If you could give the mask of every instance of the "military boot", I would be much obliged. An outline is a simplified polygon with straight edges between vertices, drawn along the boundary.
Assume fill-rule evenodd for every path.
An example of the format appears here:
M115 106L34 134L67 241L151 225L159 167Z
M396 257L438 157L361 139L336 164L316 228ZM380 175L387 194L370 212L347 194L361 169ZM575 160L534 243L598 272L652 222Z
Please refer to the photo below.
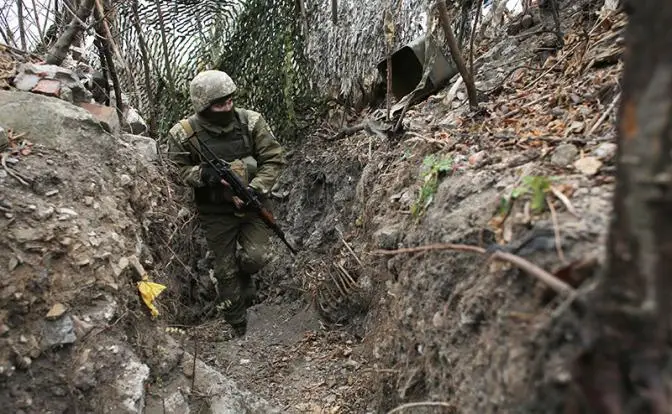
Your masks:
M223 299L217 306L217 310L222 314L224 318L231 326L235 337L240 337L246 335L247 323L247 310L242 298L235 300Z
M242 337L246 334L247 326L247 319L246 319L241 322L235 323L236 324L231 324L233 330L234 336L235 337Z
M250 307L254 304L256 297L256 287L251 275L241 272L239 272L237 276L240 284L241 293L241 297L244 304L246 308Z

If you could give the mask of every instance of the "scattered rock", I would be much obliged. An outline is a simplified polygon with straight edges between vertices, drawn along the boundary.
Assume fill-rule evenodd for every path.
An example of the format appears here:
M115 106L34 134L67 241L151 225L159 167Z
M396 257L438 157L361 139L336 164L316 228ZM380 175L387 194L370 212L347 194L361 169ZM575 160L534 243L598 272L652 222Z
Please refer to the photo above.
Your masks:
M612 159L616 156L617 147L616 143L606 142L601 144L593 151L593 155L598 159L602 161L608 161Z
M46 319L51 320L55 320L59 318L64 315L67 309L66 306L61 303L55 303L49 311L46 316Z
M48 207L41 208L36 210L33 214L34 218L38 220L43 221L48 219L54 214L55 210L55 208L51 206L46 206ZM59 190L54 190L57 191Z
M7 147L9 140L8 142L8 137L6 131L0 125L0 150L2 150L6 147Z
M48 197L53 196L59 193L59 190L56 189L45 192L45 196Z
M8 269L10 272L17 268L20 263L16 256L12 256L9 261L8 265Z
M602 166L602 162L596 158L591 156L587 156L578 160L574 163L574 167L582 173L586 175L591 176L597 174Z
M91 94L73 71L57 65L40 64L30 63L24 63L18 67L18 73L15 77L14 82L14 86L19 90L63 98L62 94L62 90L67 88L68 92L66 98L71 101L78 102L90 102L92 98Z
M129 185L132 181L131 177L129 175L125 174L121 174L120 179L120 181L121 185L125 187Z
M107 132L115 135L119 134L121 130L118 116L115 108L95 103L82 102L78 104L78 106L85 109L93 115L96 120L100 123Z
M94 325L83 320L75 316L72 316L73 323L75 328L75 333L78 338L81 338L93 329Z
M12 235L15 240L20 243L24 243L33 241L37 241L43 239L45 233L38 228L28 227L19 227L12 229Z
M69 153L76 147L86 152L88 148L98 148L89 152L93 156L104 157L107 150L113 150L115 145L113 140L101 133L102 129L100 123L87 111L70 103L42 95L12 90L0 90L0 124L7 128L24 133L31 142L37 143Z
M123 134L122 137L123 139L133 145L137 150L140 155L149 162L153 162L158 160L158 154L157 150L156 141L150 137L146 137L137 135L129 134Z
M572 144L562 144L557 146L553 153L551 158L551 162L556 165L563 167L565 167L572 164L579 152L576 146Z
M73 343L76 341L76 337L74 329L74 325L71 317L67 315L54 321L45 321L43 342L48 347Z
M148 128L147 124L137 111L134 108L130 107L126 109L124 115L124 119L125 123L122 127L122 131L126 132L131 134L140 135L147 132Z
M520 25L522 29L527 29L533 26L534 24L534 20L532 15L530 14L526 14L522 17Z
M377 230L374 234L374 239L378 247L382 249L395 249L400 238L401 231L398 226L386 226Z
M583 122L578 121L574 121L569 125L568 130L573 133L581 133L585 128L585 123Z
M210 400L210 411L213 413L265 413L272 414L281 412L278 408L271 406L267 401L255 394L247 390L241 389L231 380L199 359L196 359L196 373L194 387L198 390L209 390ZM193 356L185 352L182 364L183 373L187 371L191 372L193 361ZM185 380L185 383L190 383L190 380Z
M118 412L137 413L142 412L145 400L145 384L149 377L149 367L141 362L134 356L123 365L123 370L116 383L116 390L122 401L116 409L110 412Z
M486 161L488 157L486 151L479 151L469 156L468 161L469 163L472 167L477 168L483 165Z
M63 207L61 208L57 208L56 211L58 214L66 216L74 217L78 216L78 213L72 209Z
M59 81L51 79L40 79L37 84L32 90L33 93L43 94L48 96L61 97L61 84ZM66 95L64 100L68 101L72 101L73 98L71 93Z

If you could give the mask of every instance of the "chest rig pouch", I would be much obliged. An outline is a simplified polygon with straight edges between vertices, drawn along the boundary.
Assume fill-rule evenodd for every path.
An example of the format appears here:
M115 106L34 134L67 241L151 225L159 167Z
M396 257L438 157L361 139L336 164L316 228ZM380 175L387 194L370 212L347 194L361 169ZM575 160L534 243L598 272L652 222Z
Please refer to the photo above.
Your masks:
M235 121L232 126L221 133L216 135L202 127L198 122L195 115L180 121L183 128L187 134L190 144L200 149L198 139L206 145L216 154L218 158L229 163L231 170L237 174L246 186L253 179L257 171L257 162L253 155L255 150L250 134L246 113L238 109L234 109ZM218 188L195 188L194 194L197 204L230 204L232 193L224 187ZM195 152L190 151L192 162L197 165L204 161Z

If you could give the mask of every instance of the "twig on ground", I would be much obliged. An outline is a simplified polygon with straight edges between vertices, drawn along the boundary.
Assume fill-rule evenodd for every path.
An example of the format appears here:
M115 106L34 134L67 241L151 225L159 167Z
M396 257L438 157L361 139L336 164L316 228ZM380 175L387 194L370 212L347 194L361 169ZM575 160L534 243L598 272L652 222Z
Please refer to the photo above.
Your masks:
M401 254L422 252L434 250L448 250L468 252L482 254L486 254L486 249L476 246L447 243L441 243L437 244L434 244L416 247L396 249L397 250L376 250L372 252L372 254L381 255L396 255Z
M370 133L374 134L384 139L387 137L381 128L373 124L373 122L369 120L366 120L358 124L348 127L344 128L331 138L327 138L327 141L333 141L341 139L354 134L361 131L365 130Z
M198 343L196 338L194 336L194 351L192 369L192 371L191 392L193 393L195 388L196 369L197 353L197 345Z
M556 211L552 203L550 196L546 196L546 201L549 207L553 224L556 248L558 255L559 259L564 263L566 262L562 248L558 221Z
M538 77L526 85L525 85L523 89L529 89L541 79L553 70L557 66L562 62L568 58L583 42L577 42L577 44L572 47L567 53L562 55L559 59Z
M342 233L339 229L336 229L342 241L345 246L355 259L360 266L363 267L365 266L363 264L357 255L349 244L344 238L344 237Z
M0 157L1 164L4 169L7 173L18 181L23 185L29 187L30 185L26 180L17 173L7 166L6 161L7 157L7 153L3 153Z
M426 402L415 402L403 404L387 412L387 414L391 414L400 412L408 408L425 407L446 407L452 409L456 408L452 404L445 402L432 402L428 401Z
M570 201L561 191L556 188L552 186L551 185L550 189L553 194L561 201L568 211L571 214L578 218L580 216L579 215Z
M534 100L523 105L516 109L514 109L508 112L502 116L502 120L503 119L509 118L521 112L522 110L527 108L553 96L555 94L553 93L549 94L546 94Z
M537 71L543 70L543 68L534 67L525 65L523 65L515 67L508 72L500 82L498 85L486 91L484 91L484 94L490 94L496 90L503 87L506 81L517 71L521 69L525 69Z
M593 134L610 114L613 110L619 100L621 93L620 95L620 91L614 98L608 107L605 111L593 124L589 130L587 136L592 136Z

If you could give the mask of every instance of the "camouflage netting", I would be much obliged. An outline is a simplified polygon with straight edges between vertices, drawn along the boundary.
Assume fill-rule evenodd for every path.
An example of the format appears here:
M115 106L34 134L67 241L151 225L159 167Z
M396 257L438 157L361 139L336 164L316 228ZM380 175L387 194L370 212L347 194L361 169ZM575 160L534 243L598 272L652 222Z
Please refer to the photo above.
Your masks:
M236 25L225 45L218 67L230 74L237 84L239 101L245 105L264 114L281 140L295 140L315 120L313 116L317 97L311 78L309 62L304 53L305 48L301 31L302 22L296 0L248 0L236 20Z
M121 77L125 91L134 90L134 85L144 85L143 77L145 70L149 70L151 81L151 91L141 87L137 94L130 94L133 102L144 116L149 117L152 112L150 100L156 107L158 132L162 135L179 119L189 114L191 109L188 91L189 82L198 71L213 68L213 64L219 57L240 7L239 2L234 0L210 0L200 1L175 0L147 2L138 7L138 1L118 2L114 29L130 71ZM149 63L143 58L142 47L145 43Z
M239 86L238 104L264 113L280 140L295 140L319 116L319 98L341 96L355 102L372 85L377 76L376 64L384 58L388 46L393 50L424 34L426 3L401 0L362 2L351 0L324 2L287 0L206 1L164 0L144 4L136 10L133 2L119 2L114 26L130 70L123 78L124 90L133 90L135 85L140 85L140 93L131 100L147 118L151 115L150 95L158 108L158 130L162 136L174 122L189 113L188 83L199 70L219 68L228 72ZM150 93L144 90L143 74L147 67L142 55L142 41L146 44L152 85ZM395 23L393 40L390 45L386 44L383 15L387 11Z
M384 0L363 2L358 0L335 0L331 1L312 2L308 14L307 54L310 58L313 65L313 77L319 89L333 96L340 95L355 101L361 96L362 88L366 89L371 87L377 76L377 64L386 57L386 40L384 26L384 13L388 11L394 23L392 51L425 34L427 5L425 1L401 0ZM336 14L332 7L336 4Z
M191 110L188 93L189 82L200 70L218 68L229 72L239 88L237 105L263 112L281 141L293 140L311 121L311 108L315 107L315 100L309 77L308 64L302 52L304 48L299 31L301 20L296 18L296 1L290 0L258 1L186 1L172 0L150 3L134 9L134 2L119 3L115 26L131 73L135 78L123 77L124 90L133 90L135 85L143 85L143 75L147 65L142 54L142 42L146 44L152 83L150 92L143 89L133 101L145 116L152 115L150 100L154 101L158 116L158 131L161 136L179 119L189 114Z

